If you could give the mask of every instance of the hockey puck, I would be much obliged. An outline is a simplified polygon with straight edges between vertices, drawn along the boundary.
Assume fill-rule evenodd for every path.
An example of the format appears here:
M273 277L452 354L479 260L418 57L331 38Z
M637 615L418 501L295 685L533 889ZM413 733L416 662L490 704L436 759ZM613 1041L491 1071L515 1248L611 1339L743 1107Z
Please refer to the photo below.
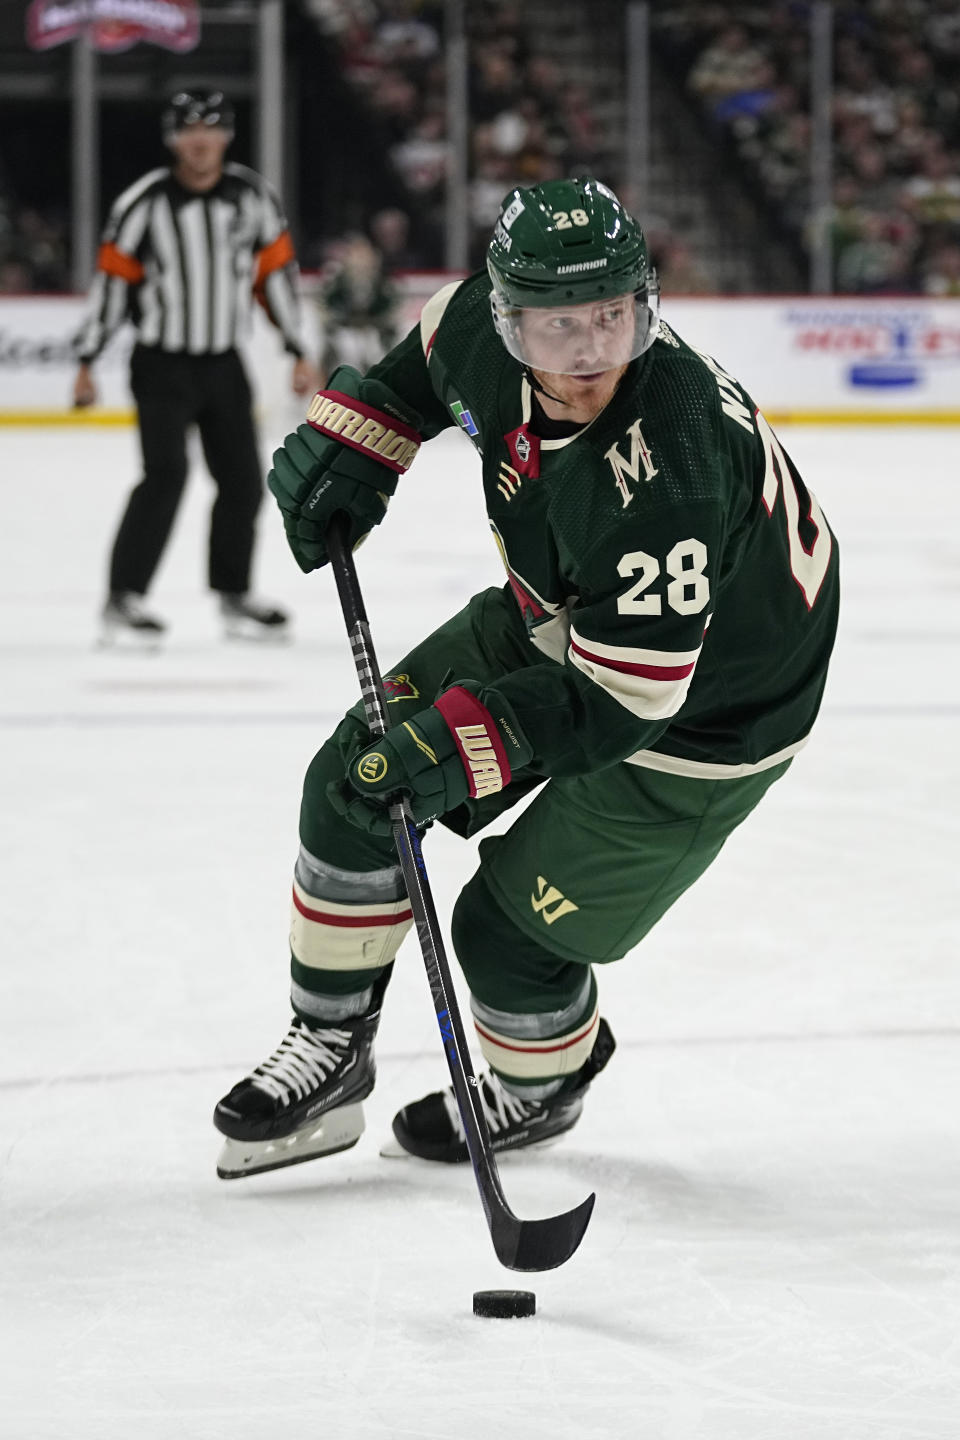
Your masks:
M513 1290L488 1290L475 1292L473 1296L473 1313L478 1316L493 1318L521 1318L535 1315L536 1299L534 1292Z

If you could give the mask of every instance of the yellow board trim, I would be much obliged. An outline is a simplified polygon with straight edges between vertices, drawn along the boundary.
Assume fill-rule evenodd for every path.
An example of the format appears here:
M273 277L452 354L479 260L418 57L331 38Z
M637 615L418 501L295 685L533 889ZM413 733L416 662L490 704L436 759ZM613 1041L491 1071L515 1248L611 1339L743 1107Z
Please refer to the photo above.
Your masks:
M826 425L911 424L952 425L960 423L960 409L926 410L817 410L777 411L761 406L761 410L771 424L822 424Z
M33 411L0 411L0 425L89 426L129 426L135 422L135 412L131 410L108 410L79 408L67 410Z
M782 411L761 407L770 424L851 425L960 425L960 409L902 410L810 410ZM15 426L128 426L136 423L134 410L104 410L93 408L61 410L0 410L0 425Z

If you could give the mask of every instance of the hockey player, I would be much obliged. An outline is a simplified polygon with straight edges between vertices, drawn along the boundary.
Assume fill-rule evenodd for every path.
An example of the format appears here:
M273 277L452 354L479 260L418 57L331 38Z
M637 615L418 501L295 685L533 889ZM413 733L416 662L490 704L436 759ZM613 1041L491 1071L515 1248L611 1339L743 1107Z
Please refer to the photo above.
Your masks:
M451 929L488 1070L479 1087L496 1151L558 1136L576 1124L587 1088L614 1048L599 1010L595 967L625 956L704 870L805 743L820 704L838 616L838 548L819 506L750 396L713 358L697 353L659 319L658 290L640 227L602 183L584 178L513 191L505 200L488 251L488 271L442 289L424 308L421 324L364 377L342 367L276 456L268 482L282 509L290 547L304 571L326 564L325 529L337 510L349 515L352 544L382 520L388 499L421 443L457 423L481 453L486 510L508 583L481 592L402 660L385 682L393 724L387 736L371 744L358 704L310 763L304 788L291 920L293 1025L276 1051L218 1103L214 1123L227 1138L217 1167L222 1177L241 1176L350 1147L362 1133L362 1101L374 1085L373 1040L394 957L411 921L384 806L402 793L420 824L436 817L457 833L471 836L535 789L540 791L505 833L481 842L479 866L457 900ZM413 1155L450 1163L468 1158L457 1106L449 1090L404 1106L393 1120L397 1142Z

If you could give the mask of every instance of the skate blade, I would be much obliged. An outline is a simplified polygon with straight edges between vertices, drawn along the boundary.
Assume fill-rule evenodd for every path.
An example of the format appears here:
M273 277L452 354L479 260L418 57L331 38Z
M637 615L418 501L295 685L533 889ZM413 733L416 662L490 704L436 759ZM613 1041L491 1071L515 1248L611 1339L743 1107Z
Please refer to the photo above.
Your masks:
M380 1145L379 1157L390 1160L408 1160L431 1165L442 1163L432 1159L427 1160L408 1151L392 1135ZM561 1141L568 1132L564 1131L546 1138L521 1147L510 1147L495 1151L499 1160L514 1153L527 1153L548 1149Z
M313 1125L306 1126L289 1136L267 1141L249 1142L226 1139L218 1157L217 1174L220 1179L227 1180L260 1174L340 1152L355 1146L365 1129L362 1103L340 1107L325 1114Z
M224 625L224 639L229 642L271 646L285 646L292 641L292 631L289 625L277 626L264 626L255 622L233 621Z
M94 648L101 651L110 651L129 654L157 654L163 649L164 637L155 633L137 632L125 629L107 629L96 639Z

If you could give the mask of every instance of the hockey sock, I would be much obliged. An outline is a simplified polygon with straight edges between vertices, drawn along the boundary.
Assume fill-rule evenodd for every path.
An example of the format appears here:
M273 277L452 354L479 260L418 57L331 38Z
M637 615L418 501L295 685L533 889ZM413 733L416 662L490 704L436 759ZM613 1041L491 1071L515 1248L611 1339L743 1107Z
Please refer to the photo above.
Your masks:
M398 867L366 872L344 870L310 853L301 845L294 872L291 920L291 1000L295 1012L307 1021L346 1019L363 1013L369 1005L374 984L393 959L413 920Z

